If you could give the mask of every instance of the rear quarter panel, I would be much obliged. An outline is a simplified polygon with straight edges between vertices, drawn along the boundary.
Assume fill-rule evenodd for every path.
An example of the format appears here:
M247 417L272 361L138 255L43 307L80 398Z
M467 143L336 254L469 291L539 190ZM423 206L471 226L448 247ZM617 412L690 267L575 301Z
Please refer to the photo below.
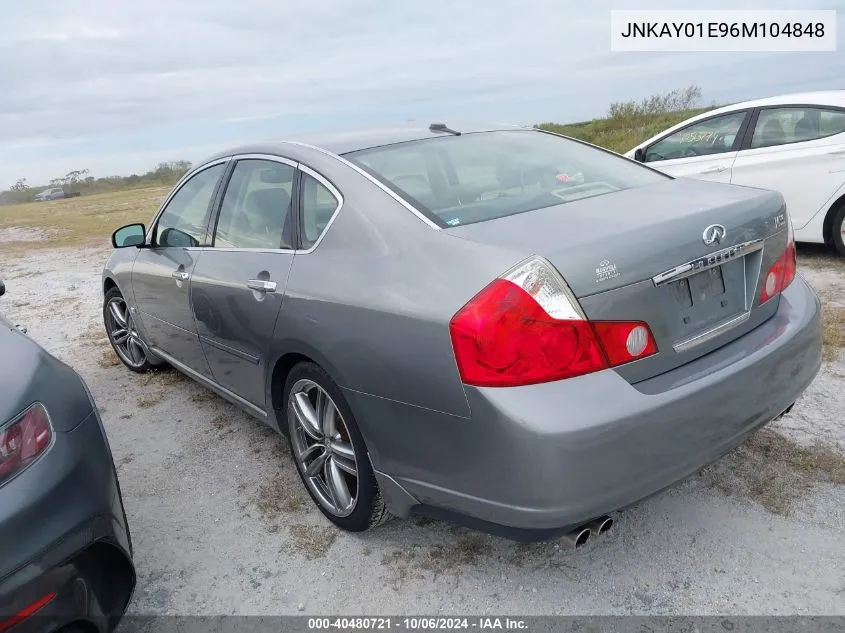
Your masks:
M310 156L307 164L330 180L344 196L344 204L315 252L295 255L285 297L274 332L274 359L288 353L302 353L322 365L342 388L464 417L471 415L454 358L448 324L453 314L480 290L526 255L510 249L476 244L432 228L362 175L330 156Z

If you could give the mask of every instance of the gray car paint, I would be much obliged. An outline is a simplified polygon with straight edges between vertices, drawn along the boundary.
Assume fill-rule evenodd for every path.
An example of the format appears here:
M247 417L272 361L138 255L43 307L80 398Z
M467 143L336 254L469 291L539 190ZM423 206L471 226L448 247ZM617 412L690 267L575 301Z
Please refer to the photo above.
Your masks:
M621 368L548 384L506 389L476 389L460 383L447 324L456 311L493 279L534 252L549 258L573 287L588 314L605 318L646 318L664 343L672 328L661 326L650 276L707 252L700 239L704 226L717 221L729 228L724 247L749 239L765 239L761 264L767 267L784 247L786 230L774 231L771 219L783 210L780 196L759 190L677 181L621 192L455 229L438 230L383 187L328 150L299 144L276 143L237 148L208 160L241 154L280 156L309 166L341 191L345 202L313 252L232 254L207 248L193 249L192 260L200 269L196 287L178 289L179 302L187 296L194 329L179 307L184 337L170 347L146 337L174 305L158 306L177 292L166 268L159 274L161 295L146 289L140 330L153 351L235 403L284 432L280 385L292 362L304 356L320 364L344 391L367 443L372 462L394 512L402 515L425 506L451 509L485 521L521 528L566 526L638 500L702 466L794 402L818 370L820 342L817 299L799 278L781 298L756 307L745 325L687 354L663 353ZM272 334L267 327L269 317L244 288L233 288L260 270L282 270L291 262ZM104 269L104 284L118 284L125 296L138 298L133 263L157 248L116 249ZM350 151L382 142L431 136L427 129L344 137L332 145ZM249 362L263 375L264 401L225 371L242 372ZM621 275L603 287L589 277L602 257L615 261ZM593 473L589 486L575 486L580 467ZM212 347L229 356L220 355L210 368L206 360ZM619 474L642 470L637 485ZM661 380L677 387L649 393ZM685 407L676 398L682 393L697 407ZM215 310L213 330L207 321L210 307ZM706 413L715 401L717 416ZM211 345L199 344L199 331Z
M110 447L97 411L86 385L74 370L51 355L0 315L0 428L36 402L42 403L48 412L55 436L47 451L14 477L0 482L0 555L0 615L10 616L8 609L34 593L41 596L50 591L59 591L56 602L41 613L44 625L67 623L69 614L81 619L94 618L100 608L119 617L127 605L135 583L130 536ZM92 610L93 601L79 602L79 593L68 592L54 582L56 575L84 581L87 591L98 592L103 603ZM109 594L100 582L104 573L110 580ZM102 557L104 543L117 557ZM92 558L99 568L94 570L82 563ZM66 609L63 620L52 612ZM118 623L116 618L106 629L110 630Z

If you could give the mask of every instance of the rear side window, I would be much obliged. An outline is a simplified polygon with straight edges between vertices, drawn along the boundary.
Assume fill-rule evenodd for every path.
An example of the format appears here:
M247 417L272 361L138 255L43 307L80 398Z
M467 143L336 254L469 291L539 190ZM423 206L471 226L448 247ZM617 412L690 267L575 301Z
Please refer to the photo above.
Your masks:
M475 133L394 144L350 153L344 156L366 170L396 192L442 228L489 220L622 190L665 181L668 177L611 153L571 140L540 132L528 130Z
M303 248L307 249L314 245L324 231L339 205L339 201L331 191L318 179L303 171L301 183L302 199L302 234L301 239Z
M786 107L782 108L771 108L760 110L750 148L761 148L813 140L845 132L845 112L812 107Z
M274 161L255 159L239 160L232 174L223 199L216 227L213 246L219 248L292 249L291 194L295 170L292 166Z

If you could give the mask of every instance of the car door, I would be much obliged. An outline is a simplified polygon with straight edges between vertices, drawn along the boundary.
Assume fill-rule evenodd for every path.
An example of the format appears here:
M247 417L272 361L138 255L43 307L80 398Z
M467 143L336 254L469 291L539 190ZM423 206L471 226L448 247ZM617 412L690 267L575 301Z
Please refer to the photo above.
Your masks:
M207 376L209 372L198 338L190 303L190 280L196 262L206 243L208 218L219 182L226 168L225 161L207 167L192 175L171 196L154 222L148 234L148 247L140 249L132 270L131 279L135 305L146 335L148 344L195 371Z
M731 170L749 114L748 110L742 110L712 117L692 124L663 137L644 149L644 162L650 166L675 177L685 177L729 183L731 179Z
M732 183L776 190L783 195L796 230L800 230L819 212L827 208L826 204L845 183L845 109L827 108L816 106L779 106L760 109L753 122L753 132L746 141L744 148L739 151L733 167Z
M277 157L237 159L225 190L213 228L213 241L196 263L191 284L191 303L199 338L213 378L217 383L259 408L265 411L264 375L270 345L294 254L294 233L297 171L296 163Z

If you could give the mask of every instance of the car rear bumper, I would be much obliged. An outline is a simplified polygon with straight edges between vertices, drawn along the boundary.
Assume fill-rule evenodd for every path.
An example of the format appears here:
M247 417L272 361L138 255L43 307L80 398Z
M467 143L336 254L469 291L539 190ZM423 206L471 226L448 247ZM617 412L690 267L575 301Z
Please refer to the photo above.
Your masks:
M654 494L706 466L742 442L753 430L777 417L797 399L817 374L821 361L819 300L800 275L780 297L778 309L773 318L731 343L672 372L632 385L610 370L562 381L516 388L466 388L472 419L458 418L407 407L401 411L358 394L355 402L365 408L364 415L391 415L394 423L375 435L373 460L388 499L399 514L418 511L460 519L483 529L498 526L514 538L548 537Z
M55 441L49 450L27 469L0 489L0 599L0 628L4 620L55 591L55 595L28 623L19 625L13 630L51 630L72 620L85 619L101 630L110 630L122 614L134 588L135 578L131 560L131 544L119 486L110 450L95 407L91 413L69 432L57 431Z

